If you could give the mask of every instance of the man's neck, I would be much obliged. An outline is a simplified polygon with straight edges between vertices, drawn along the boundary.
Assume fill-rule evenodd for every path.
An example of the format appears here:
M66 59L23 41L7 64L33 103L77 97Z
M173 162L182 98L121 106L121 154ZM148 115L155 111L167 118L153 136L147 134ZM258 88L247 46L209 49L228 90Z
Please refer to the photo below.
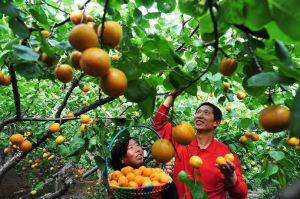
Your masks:
M197 132L196 137L197 139L197 143L201 150L202 149L206 149L212 141L213 139L213 132Z

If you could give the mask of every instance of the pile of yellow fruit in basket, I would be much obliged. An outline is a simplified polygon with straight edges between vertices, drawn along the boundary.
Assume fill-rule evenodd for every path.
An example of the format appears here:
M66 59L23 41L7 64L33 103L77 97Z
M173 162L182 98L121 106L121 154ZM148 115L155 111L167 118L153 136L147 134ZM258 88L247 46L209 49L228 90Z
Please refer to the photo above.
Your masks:
M144 166L142 166L137 169L135 169L130 166L125 166L127 167L122 168L121 171L117 170L109 174L109 181L110 185L124 187L132 187L136 188L136 187L152 185L156 186L160 186L168 182L171 180L170 176L166 173L160 168L147 168Z

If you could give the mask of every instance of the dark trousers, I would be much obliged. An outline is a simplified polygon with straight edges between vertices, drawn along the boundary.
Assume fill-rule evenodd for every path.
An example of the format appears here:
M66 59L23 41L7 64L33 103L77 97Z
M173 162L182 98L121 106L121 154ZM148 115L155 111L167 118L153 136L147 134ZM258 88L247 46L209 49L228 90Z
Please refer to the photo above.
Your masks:
M174 182L172 182L169 188L166 190L162 192L162 198L165 199L178 199L178 194L177 189Z

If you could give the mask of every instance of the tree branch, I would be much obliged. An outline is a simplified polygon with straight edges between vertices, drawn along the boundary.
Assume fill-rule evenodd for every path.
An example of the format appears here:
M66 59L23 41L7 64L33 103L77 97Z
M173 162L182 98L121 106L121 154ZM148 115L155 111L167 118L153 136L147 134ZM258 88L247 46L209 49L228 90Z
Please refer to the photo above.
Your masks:
M257 67L260 72L263 72L263 70L260 64L259 63L257 58L255 54L254 55L254 51L251 44L251 39L248 33L246 31L245 33L246 35L248 40L247 44L250 51L250 55Z
M67 178L64 182L63 186L57 191L53 193L48 193L43 196L39 197L39 199L50 199L57 198L67 192L69 188L73 183L73 179L70 177L68 178Z
M131 106L132 108L132 105L130 105L126 107L119 115L120 116L124 114Z
M189 36L190 39L197 31L199 29L199 25L196 26L196 27ZM176 52L178 52L183 48L186 43L185 42L181 44L175 51Z
M57 22L52 25L50 29L50 34L51 36L55 28L60 26L63 25L69 21L70 21L70 17L67 18L62 21L58 23Z
M52 134L49 129L46 129L44 132L43 136L41 139L37 140L37 142L32 144L32 148L29 151L25 152L20 151L16 154L10 159L2 166L0 168L0 185L5 173L19 162L23 158L29 153L33 150L38 147L48 138L52 135ZM108 97L100 101L98 100L92 104L89 105L78 110L74 112L74 115L77 116L87 112L99 106L107 103L115 99L116 98L110 97ZM61 125L65 123L69 120L65 120L61 121ZM18 118L13 118L11 120L15 120Z
M213 24L214 29L214 33L215 41L213 47L214 45L214 51L212 56L208 64L207 68L203 71L201 73L198 77L194 78L191 82L185 85L185 86L178 90L178 91L182 91L189 87L190 86L194 83L198 81L204 74L208 72L217 54L219 41L218 38L218 28L217 23L213 10L213 0L209 0L209 8L210 14Z
M39 91L40 80L39 79L37 86L37 88L35 92L34 96L29 104L33 104L34 100L35 99L36 99L37 94ZM24 111L23 116L26 115L26 114L30 108L30 106L28 106L28 108Z
M163 72L171 72L176 74L181 77L188 82L192 82L192 80L180 73L175 70L160 70Z
M103 50L103 37L104 29L106 14L108 7L109 0L106 0L105 4L104 11L102 19L101 33L100 37L101 43L101 47Z
M241 30L246 33L250 34L254 36L266 39L269 39L269 36L266 30L264 29L263 29L259 31L253 31L246 27L242 25L234 24L235 27Z
M81 7L79 7L80 10L84 9L86 6L91 0L87 0Z
M70 17L68 17L62 21L58 23L54 23L54 24L55 25L51 26L50 31L50 35L52 35L52 33L54 30L54 28L58 27L68 22L69 20L70 22ZM81 10L92 0L87 0L79 9Z
M71 85L61 105L58 109L56 114L55 117L58 118L60 117L63 110L67 103L68 99L70 96L75 87L79 84L79 82L85 74L83 71L78 78L73 78Z
M188 22L194 18L189 18L188 20L184 21L183 14L181 16L182 21L182 25L180 33L181 34L184 29L185 26L187 22Z
M49 6L62 12L69 15L70 13L67 12L61 9L50 4L46 1L42 0L43 3Z
M18 89L17 81L15 71L13 65L14 64L9 64L7 65L10 73L12 85L14 97L16 112L16 118L21 118L21 112L20 95Z
M85 178L89 176L98 170L98 166L96 166L94 167L88 171L84 173L85 174L81 177L84 178Z

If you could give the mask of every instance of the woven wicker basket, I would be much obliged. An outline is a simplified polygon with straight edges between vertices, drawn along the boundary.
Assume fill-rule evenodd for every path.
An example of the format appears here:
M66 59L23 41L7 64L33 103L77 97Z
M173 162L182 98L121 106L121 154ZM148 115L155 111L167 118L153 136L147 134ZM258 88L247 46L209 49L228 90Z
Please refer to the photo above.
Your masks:
M110 185L111 190L113 195L115 199L149 199L157 196L161 194L161 192L169 188L171 183L172 183L172 178L171 181L162 185L158 186L151 185L134 188L128 187L119 187L112 185Z

